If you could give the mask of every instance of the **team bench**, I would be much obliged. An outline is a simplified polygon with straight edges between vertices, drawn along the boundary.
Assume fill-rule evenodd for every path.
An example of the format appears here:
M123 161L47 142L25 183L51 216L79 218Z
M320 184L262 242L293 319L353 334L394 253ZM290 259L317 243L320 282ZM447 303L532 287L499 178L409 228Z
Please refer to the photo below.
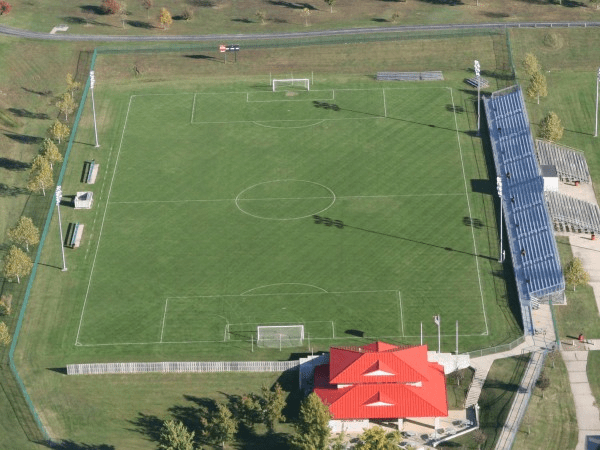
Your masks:
M75 223L74 225L73 223L72 231L68 244L71 248L77 248L80 246L82 237L83 235L84 228L84 224L79 223Z

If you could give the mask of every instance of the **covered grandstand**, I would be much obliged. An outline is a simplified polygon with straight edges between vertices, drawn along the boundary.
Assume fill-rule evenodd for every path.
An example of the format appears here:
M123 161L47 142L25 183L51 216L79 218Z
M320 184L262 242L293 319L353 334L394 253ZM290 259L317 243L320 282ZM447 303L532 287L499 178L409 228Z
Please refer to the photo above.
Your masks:
M509 250L512 260L521 308L525 334L535 334L531 313L532 306L538 302L548 302L551 298L554 303L563 302L565 284L553 230L553 225L548 212L543 189L543 181L536 157L524 100L520 87L514 86L494 93L491 97L483 99L497 176L501 179L503 195L501 199L501 205L505 220L508 236Z

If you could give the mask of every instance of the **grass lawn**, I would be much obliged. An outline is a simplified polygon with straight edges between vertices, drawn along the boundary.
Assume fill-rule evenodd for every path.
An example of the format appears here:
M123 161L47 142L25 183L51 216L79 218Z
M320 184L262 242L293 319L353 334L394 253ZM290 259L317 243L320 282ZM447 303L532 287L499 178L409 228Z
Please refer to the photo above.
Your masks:
M567 371L561 354L557 352L548 356L543 371L550 380L550 386L542 393L537 387L534 391L520 429L515 440L514 447L521 449L558 448L575 448L578 438L578 431L576 414ZM544 420L540 420L543 416Z
M56 25L65 24L69 26L68 33L85 34L198 34L221 33L261 33L321 29L328 28L427 24L499 22L535 21L595 21L600 14L591 4L577 3L577 8L563 1L564 5L513 0L490 0L477 4L477 0L465 0L444 4L411 0L400 2L369 0L349 2L337 2L332 9L323 1L302 3L253 0L194 0L183 3L176 0L166 0L148 10L144 9L140 2L127 2L127 15L104 15L100 9L101 1L76 0L60 3L43 0L36 2L13 0L11 14L1 16L2 24L39 31L48 32ZM161 29L158 19L159 9L165 6L172 14L174 22L168 30ZM183 20L183 13L187 9L193 13L192 20ZM255 14L261 10L265 15L264 23ZM310 14L307 18L302 11L306 6Z
M463 369L446 376L446 382L448 402L448 407L452 410L463 409L467 394L474 375L474 371L471 367L466 369Z
M588 378L593 395L594 395L596 404L600 406L600 353L596 351L592 351L588 353L587 367L586 369Z

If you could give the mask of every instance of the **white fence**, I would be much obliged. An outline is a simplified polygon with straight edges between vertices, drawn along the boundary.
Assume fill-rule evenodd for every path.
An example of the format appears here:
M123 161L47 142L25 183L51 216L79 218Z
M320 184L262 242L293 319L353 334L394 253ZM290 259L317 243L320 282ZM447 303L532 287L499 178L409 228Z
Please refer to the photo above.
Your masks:
M229 362L173 362L133 363L110 363L76 364L67 365L67 375L117 374L148 373L196 373L219 372L280 372L298 368L299 360L295 361L251 361Z

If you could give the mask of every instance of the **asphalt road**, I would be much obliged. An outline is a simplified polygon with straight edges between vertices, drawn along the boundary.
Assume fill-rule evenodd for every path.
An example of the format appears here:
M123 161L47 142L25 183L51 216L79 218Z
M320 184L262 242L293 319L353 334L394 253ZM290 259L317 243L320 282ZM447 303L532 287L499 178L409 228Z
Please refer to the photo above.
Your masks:
M600 27L600 22L519 22L513 23L504 22L500 23L460 24L379 27L352 28L346 29L298 32L280 33L234 34L148 36L89 35L80 35L61 32L54 34L29 31L0 25L0 34L10 36L32 39L66 41L124 42L158 42L162 41L175 42L252 40L265 39L293 39L313 37L353 35L380 33L392 33L416 31L463 30L497 29L512 28L555 28L578 27Z

